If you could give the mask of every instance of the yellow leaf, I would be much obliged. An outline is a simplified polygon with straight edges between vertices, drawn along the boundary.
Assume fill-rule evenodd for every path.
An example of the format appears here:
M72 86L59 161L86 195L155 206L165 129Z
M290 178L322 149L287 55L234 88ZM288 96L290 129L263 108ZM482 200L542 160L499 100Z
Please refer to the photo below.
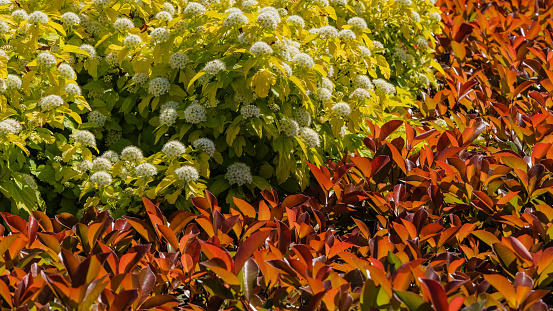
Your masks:
M250 86L255 87L255 91L259 98L263 98L267 97L270 89L272 85L276 84L276 79L272 73L266 70L263 70L256 73L251 80Z

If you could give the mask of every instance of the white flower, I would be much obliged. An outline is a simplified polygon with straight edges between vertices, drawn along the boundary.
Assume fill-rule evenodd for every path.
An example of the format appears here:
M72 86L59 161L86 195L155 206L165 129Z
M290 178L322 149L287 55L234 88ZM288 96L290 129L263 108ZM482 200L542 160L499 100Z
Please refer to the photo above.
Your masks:
M184 117L187 123L197 124L206 121L206 113L207 115L206 109L201 105L196 103L187 107L184 112Z
M176 14L175 13L175 9L174 6L170 3L169 2L165 2L163 6L162 11L165 11L171 14L172 15Z
M1 79L0 80L0 93L4 93L7 89L7 86L5 80Z
M41 11L35 11L28 15L28 19L27 19L30 24L47 24L49 19L48 16L48 15Z
M393 50L393 56L400 60L401 61L406 61L407 55L407 53L403 48L399 47L395 47Z
M162 21L167 22L171 21L173 18L172 14L168 12L164 11L161 11L156 14L155 18Z
M175 109L175 110L179 108L180 104L180 103L173 101L167 101L160 106L160 110L171 109Z
M303 18L297 15L291 15L293 16L289 16L286 20L287 23L291 24L296 27L300 28L304 28L305 26L305 22Z
M428 14L428 17L432 20L436 22L440 22L441 21L441 17L440 13L436 12L432 12Z
M162 151L165 155L171 158L175 157L179 157L183 155L186 151L186 148L180 141L174 140L168 142L163 146Z
M112 150L107 150L109 151L104 152L101 157L109 160L110 162L115 163L119 161L119 156L116 152Z
M100 7L104 7L110 4L110 0L93 0L95 6Z
M133 146L127 146L122 150L121 155L121 159L125 161L132 162L138 162L143 159L143 154L141 150L137 147Z
M304 109L303 109L299 108L301 109L296 109L295 114L296 112L296 119L295 119L301 127L306 127L310 126L311 122L311 116L309 112Z
M356 38L356 36L354 32L348 29L344 29L340 31L338 35L339 35L340 39L346 42L355 40Z
M124 45L130 48L133 48L139 46L142 42L142 40L139 35L129 34L124 40Z
M243 1L242 2L242 7L244 10L248 10L256 7L258 3L258 1L254 0L245 0Z
M348 0L330 0L330 1L333 5L340 6L346 6L348 2L346 1Z
M332 91L326 88L321 87L317 89L317 91L316 98L322 102L325 103L330 103L332 100Z
M157 168L153 165L149 163L142 163L135 168L135 174L140 177L148 177L155 176L157 173Z
M29 186L33 189L37 190L37 185L35 180L33 176L29 174L25 173L23 173L21 177L22 177L23 182Z
M184 11L185 14L189 14L195 16L199 16L205 14L206 10L205 6L202 5L202 4L195 2L189 2Z
M12 135L15 131L15 129L9 124L5 122L0 122L0 133L12 133Z
M344 137L347 133L347 129L345 125L341 127L340 132L340 137Z
M312 34L319 34L319 28L313 28L309 29L309 32Z
M353 83L356 88L360 88L370 90L374 90L374 87L371 81L368 76L359 74L360 75L356 75L353 79Z
M175 173L180 181L188 182L192 182L198 180L200 176L198 171L195 167L191 166L184 166L175 170Z
M63 105L64 101L60 96L56 95L47 95L49 96L43 97L38 102L42 109L43 110L47 110L53 108L55 108Z
M420 16L417 12L413 11L412 12L412 17L413 21L418 22L420 22L421 21Z
M225 179L227 179L230 185L235 185L241 186L245 184L250 184L253 180L250 169L245 163L236 162L228 167L225 175Z
M165 41L169 40L170 36L169 31L164 27L158 27L160 28L155 28L150 34L151 37L154 42L157 43L165 42Z
M249 38L245 32L244 32L237 36L237 42L240 44L245 45L250 43L250 39Z
M8 61L10 58L6 52L2 49L0 49L0 57L3 57L7 59Z
M90 181L94 186L103 187L108 186L112 181L112 177L110 173L103 171L99 171L97 172L96 172L90 176Z
M176 110L173 108L167 108L162 110L159 117L160 123L162 125L172 126L176 121L178 115Z
M93 133L87 130L80 130L74 134L75 140L78 143L80 143L89 147L95 147L96 145L96 141L95 137Z
M418 45L424 48L424 47L428 47L429 43L428 45L428 40L423 36L418 36L415 40L417 44Z
M189 59L187 55L186 54L177 52L177 53L172 54L169 60L169 65L174 69L185 69L186 65L189 61Z
M196 139L193 143L193 147L195 148L199 148L200 149L211 157L213 157L214 153L215 153L216 149L215 145L213 141L207 138L198 138L200 139Z
M395 86L392 84L383 79L375 79L372 81L376 90L380 91L385 94L394 94L396 91Z
M111 52L105 57L106 62L112 67L114 67L118 66L120 61L119 56L117 53ZM107 77L112 77L110 76L104 76Z
M52 66L56 65L56 57L47 51L44 51L40 53L37 59L37 61L38 65L43 67L47 68L54 67Z
M81 89L77 84L73 83L70 83L66 84L64 89L66 93L70 96L81 96L82 94Z
M383 44L379 41L372 41L373 47L376 49L382 49L384 48Z
M299 127L298 123L294 120L293 119L283 118L280 123L281 127L281 132L282 132L287 136L295 136L297 135L299 131Z
M80 23L80 19L78 15L72 12L67 12L61 15L61 21L65 26L69 27L74 26Z
M332 93L334 90L334 86L331 80L327 78L322 78L320 82L320 87L327 89Z
M92 111L88 114L88 122L92 123L99 127L103 127L107 119L105 115L104 115L100 112L96 110Z
M148 75L144 73L136 73L132 78L133 82L140 85L143 84L145 84L148 80Z
M426 86L428 86L430 84L430 80L425 74L421 73L419 73L416 78L420 83Z
M218 59L216 59L207 63L204 68L203 71L207 72L207 74L211 75L215 75L221 72L226 70L226 66L224 62Z
M306 144L308 148L312 148L320 145L320 139L317 132L312 129L307 127L304 127L300 129L299 134L302 139Z
M235 26L236 27L240 27L244 25L247 25L249 21L247 17L243 14L240 12L233 12L224 20L223 25L223 26L227 27L231 27Z
M351 17L347 22L347 24L351 26L355 29L361 30L366 29L367 29L367 24L365 20L363 18L359 17Z
M158 97L164 94L168 91L170 87L170 83L168 79L163 77L158 77L153 79L149 82L148 91L148 92L156 97Z
M323 38L339 37L338 36L338 32L336 28L332 26L328 25L330 26L324 26L320 28L319 29L318 34Z
M365 57L370 57L372 55L371 50L366 47L361 45L359 46L358 46L360 50L362 56Z
M251 105L246 105L241 107L240 112L243 118L246 119L254 117L258 118L260 115L260 110L257 106L253 105L249 104Z
M16 75L12 74L8 74L7 78L5 80L7 89L9 90L12 89L17 90L21 89L22 83L22 81L20 77Z
M336 103L332 108L332 110L337 116L341 117L345 117L349 116L351 112L351 108L350 107L347 103L343 102L338 102L340 103Z
M79 47L82 49L86 52L88 53L90 58L95 58L97 56L96 51L94 47L88 44L83 44Z
M0 122L8 125L12 127L13 131L10 133L16 134L20 133L20 132L22 129L20 122L12 118L8 118Z
M295 65L299 67L308 68L313 68L315 64L313 58L309 55L305 53L299 53L294 56L292 60Z
M265 12L259 14L257 18L257 22L263 27L268 28L275 30L280 22L280 15L276 12L269 11L265 11Z
M68 80L74 80L76 77L74 70L69 64L67 64L63 63L65 64L60 64L57 68L57 70L61 77Z
M91 22L86 25L86 28L88 32L96 36L98 36L102 30L102 27L100 23L93 21L95 22Z
M112 167L112 163L108 158L101 157L94 159L94 161L92 163L92 169L96 171L107 171L111 169Z
M412 3L412 1L410 0L395 0L398 4L403 5L411 5Z
M115 29L121 32L128 30L129 30L135 27L133 21L127 18L117 18L113 25Z
M22 9L17 10L13 11L11 15L14 20L18 23L19 23L28 19L28 15L26 11ZM63 18L63 15L62 16ZM63 19L62 20L63 22Z
M267 54L271 54L273 53L273 49L266 43L262 41L258 41L253 44L250 49L250 52L255 55Z
M352 99L361 100L372 97L371 96L370 93L366 90L368 89L361 88L357 88L350 94L349 98Z
M87 160L84 160L78 164L77 169L79 172L84 173L91 169L92 169L92 162L91 162Z

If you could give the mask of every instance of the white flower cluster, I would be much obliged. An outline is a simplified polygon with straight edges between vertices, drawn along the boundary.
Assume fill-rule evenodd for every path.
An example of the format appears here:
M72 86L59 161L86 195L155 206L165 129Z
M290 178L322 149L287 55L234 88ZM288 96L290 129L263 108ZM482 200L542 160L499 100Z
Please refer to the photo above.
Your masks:
M340 39L346 42L356 40L356 36L354 32L348 29L344 29L340 31L339 31L338 35Z
M42 97L38 102L42 109L43 110L47 110L49 109L58 107L63 105L64 103L64 99L57 95L49 95L45 97Z
M312 129L307 127L302 127L299 132L299 134L302 139L306 144L308 148L312 148L320 145L320 139L318 133Z
M104 152L101 157L107 159L113 163L115 163L119 161L119 156L116 152L112 150L107 150L109 151Z
M291 24L296 27L301 28L305 28L305 22L303 18L297 15L291 15L293 16L289 16L286 20L287 23Z
M340 117L345 117L349 116L351 112L351 108L347 103L343 102L337 102L332 108L333 113Z
M332 100L332 91L328 89L323 87L318 87L316 95L317 99L324 103L330 103Z
M168 142L163 146L162 151L165 155L171 158L179 157L183 155L186 151L186 148L180 141L174 140Z
M175 173L180 181L187 182L192 182L198 180L200 176L198 171L195 167L191 166L184 166L175 170Z
M246 105L241 107L240 112L243 118L246 119L254 117L257 118L260 116L260 110L257 106L250 104L251 105Z
M28 19L28 15L26 11L22 9L17 10L13 11L11 15L14 20L16 23L20 23ZM63 21L63 14L62 16L62 23Z
M184 117L187 123L197 124L203 122L204 122L208 119L206 119L207 112L205 108L201 105L197 103L193 104L192 104L186 108L184 112Z
M93 185L98 187L101 188L110 185L112 182L112 177L110 173L103 171L99 171L94 173L90 176L90 181Z
M410 0L395 0L398 4L407 6L412 4L412 1Z
M215 154L216 149L215 145L213 141L207 138L201 138L197 139L192 143L194 148L198 148L200 149L211 157Z
M75 141L89 147L96 147L96 139L93 133L87 130L79 130L81 131L77 131L74 135Z
M234 12L228 15L224 22L223 21L223 26L228 27L240 27L244 25L247 25L249 22L248 18L241 12Z
M245 184L250 184L253 179L250 168L245 164L240 162L236 162L228 167L225 176L230 185L235 185L241 186Z
M170 34L168 30L164 27L158 27L160 28L155 28L150 34L151 37L153 42L158 43L164 42L169 40Z
M47 24L49 20L48 15L45 13L41 11L35 11L30 14L29 14L27 19L30 24L36 24L34 25L41 24Z
M124 45L130 48L134 48L138 46L142 43L142 40L140 36L132 34L129 34L124 40Z
M153 165L149 163L146 162L136 166L135 170L135 174L140 177L148 177L155 176L157 173L157 168Z
M368 90L374 90L374 86L368 76L360 74L358 75L356 75L353 79L353 83L356 88L360 88Z
M183 53L178 52L171 55L171 56L169 60L169 65L174 69L185 69L187 64L189 61L189 59L187 55Z
M161 126L162 125L172 126L176 121L178 114L175 108L167 107L164 109L162 109L159 118Z
M70 66L72 65L67 64L63 63L65 64L60 64L57 68L57 70L61 77L68 80L74 80L76 77L74 69Z
M129 30L135 27L133 21L127 18L117 18L113 25L116 30L122 32Z
M172 14L166 11L161 11L156 14L155 18L162 21L167 22L171 21L173 18Z
M112 163L109 159L101 157L97 157L99 158L94 159L92 163L92 169L96 171L107 171L111 169L112 167Z
M84 173L91 169L92 169L92 162L87 160L83 160L78 164L77 169L79 172Z
M396 90L395 86L392 84L383 79L374 79L372 82L376 89L380 91L385 94L395 94Z
M149 83L148 89L148 93L154 95L152 96L158 97L164 94L168 91L170 87L170 83L168 79L163 77L159 77L152 79Z
M292 60L295 65L299 67L306 68L313 68L315 64L313 59L309 54L303 53L299 53L294 56Z
M88 122L92 123L99 127L103 127L107 119L105 115L104 115L100 112L96 110L92 111L88 114Z
M423 48L428 47L429 44L427 39L423 36L418 36L415 40L418 46L423 47Z
M21 176L24 183L31 187L31 188L36 190L37 189L37 185L35 179L32 175L25 173L23 173L22 176Z
M145 84L148 80L148 75L144 73L137 73L132 77L132 81L136 84L140 85Z
M295 111L296 115L296 119L295 119L298 123L300 127L309 127L311 123L311 116L309 112L304 109L298 109Z
M323 38L334 38L339 36L338 31L335 27L328 25L330 26L324 26L318 29L318 35Z
M189 2L184 11L185 14L189 14L195 16L199 16L205 14L206 10L205 6L202 5L202 4L195 2Z
M12 74L8 74L7 78L4 81L6 85L7 90L13 89L11 90L17 90L21 89L22 83L22 81L20 77L16 75Z
M350 94L349 98L352 99L359 100L363 100L371 97L370 93L365 89L363 88L357 88Z
M268 28L275 30L281 21L280 15L276 9L272 7L265 7L260 10L259 9L259 14L257 18L257 22L263 27Z
M203 69L207 74L212 76L226 70L226 66L224 62L218 59L216 59L207 63Z
M299 127L298 122L292 119L284 118L283 118L280 123L281 127L281 132L285 134L287 136L296 136L298 133L300 128Z
M428 14L428 17L432 20L436 22L440 22L442 19L440 13L436 12L432 12Z
M267 54L271 54L273 53L273 49L266 43L262 41L258 41L253 44L250 49L250 52L255 55Z
M143 158L143 154L141 150L138 147L134 146L126 146L121 152L121 159L124 161L132 162L133 163L141 161Z
M7 118L0 122L0 133L6 133L19 134L22 129L22 127L20 123L16 120L12 118Z
M393 50L393 56L401 61L404 61L404 63L407 59L408 54L407 53L403 48L399 47L395 47Z
M65 85L64 90L69 96L81 96L82 92L81 93L81 89L77 84L73 83L69 83Z
M70 27L77 25L80 23L80 19L78 15L72 12L67 12L61 15L61 21L65 26Z
M355 29L362 30L367 29L367 24L365 20L363 18L359 17L351 17L347 22L348 25Z

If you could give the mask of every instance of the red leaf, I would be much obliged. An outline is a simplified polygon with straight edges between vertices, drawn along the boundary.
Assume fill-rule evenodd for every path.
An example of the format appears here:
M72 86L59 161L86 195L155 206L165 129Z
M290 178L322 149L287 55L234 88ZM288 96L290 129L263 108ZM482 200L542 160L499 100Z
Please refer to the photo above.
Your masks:
M426 289L430 297L432 303L434 307L437 311L449 311L449 305L445 291L441 284L436 281L430 279L419 278L419 280Z
M320 186L326 191L329 191L334 185L334 184L330 179L326 177L320 169L316 166L310 163L307 163Z
M254 233L250 236L240 245L234 258L234 273L238 274L244 264L252 255L254 251L258 249L262 245L263 245L265 241L271 232L271 230L266 230L264 231L258 231Z

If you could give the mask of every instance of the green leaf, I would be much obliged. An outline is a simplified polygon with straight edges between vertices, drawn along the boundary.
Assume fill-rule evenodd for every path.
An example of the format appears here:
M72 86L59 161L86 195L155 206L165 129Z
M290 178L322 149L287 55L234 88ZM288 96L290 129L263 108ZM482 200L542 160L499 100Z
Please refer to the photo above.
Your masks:
M394 290L394 292L405 305L412 311L421 311L432 310L432 306L421 297L418 295L414 293L405 291Z
M253 176L252 179L252 183L257 187L262 190L268 189L269 191L271 188L271 186L267 180L259 176Z

